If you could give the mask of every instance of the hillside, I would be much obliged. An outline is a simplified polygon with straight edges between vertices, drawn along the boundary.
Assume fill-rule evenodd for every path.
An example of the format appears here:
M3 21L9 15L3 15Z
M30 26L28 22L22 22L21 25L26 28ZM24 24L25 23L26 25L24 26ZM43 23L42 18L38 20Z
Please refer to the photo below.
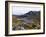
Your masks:
M29 11L29 12L23 15L12 15L12 19L13 21L12 20L13 30L18 30L31 29L40 29L40 11Z

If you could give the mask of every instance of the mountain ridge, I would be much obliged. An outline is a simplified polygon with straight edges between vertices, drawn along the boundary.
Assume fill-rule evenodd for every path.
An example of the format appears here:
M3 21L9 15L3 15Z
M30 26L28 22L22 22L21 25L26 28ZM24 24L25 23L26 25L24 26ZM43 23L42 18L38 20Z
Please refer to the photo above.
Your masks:
M29 11L29 12L23 15L14 15L12 16L23 17L21 18L32 16L30 17L35 16L39 16L40 15L40 11Z

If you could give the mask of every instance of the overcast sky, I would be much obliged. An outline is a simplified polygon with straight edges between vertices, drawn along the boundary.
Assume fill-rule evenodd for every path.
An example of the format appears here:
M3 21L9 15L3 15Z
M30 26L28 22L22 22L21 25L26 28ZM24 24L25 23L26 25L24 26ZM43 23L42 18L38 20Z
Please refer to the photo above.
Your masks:
M12 11L13 13L11 14L16 15L22 15L29 12L30 11L39 11L40 9L41 8L37 8L33 7L35 8L31 7L24 7L20 6L16 6L12 8L14 10Z

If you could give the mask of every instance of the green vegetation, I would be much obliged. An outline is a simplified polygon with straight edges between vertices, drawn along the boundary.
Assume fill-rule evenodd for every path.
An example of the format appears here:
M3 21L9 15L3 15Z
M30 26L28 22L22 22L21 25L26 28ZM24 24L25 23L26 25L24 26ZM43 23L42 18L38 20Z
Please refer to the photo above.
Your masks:
M12 27L14 28L22 25L25 29L40 29L40 21L38 20L41 20L36 18L32 19L32 23L27 23L23 20L20 19L13 16L12 19ZM18 19L19 19L19 20L18 21Z

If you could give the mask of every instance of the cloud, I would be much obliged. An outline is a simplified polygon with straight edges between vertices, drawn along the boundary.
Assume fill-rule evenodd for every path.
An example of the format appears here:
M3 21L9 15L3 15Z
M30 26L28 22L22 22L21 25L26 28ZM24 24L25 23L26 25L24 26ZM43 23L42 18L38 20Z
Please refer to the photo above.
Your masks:
M15 6L11 9L13 9L12 13L13 12L12 14L15 15L22 15L29 12L30 11L39 11L40 9L41 8L37 8L33 7L35 8L29 7L25 7L19 6Z

